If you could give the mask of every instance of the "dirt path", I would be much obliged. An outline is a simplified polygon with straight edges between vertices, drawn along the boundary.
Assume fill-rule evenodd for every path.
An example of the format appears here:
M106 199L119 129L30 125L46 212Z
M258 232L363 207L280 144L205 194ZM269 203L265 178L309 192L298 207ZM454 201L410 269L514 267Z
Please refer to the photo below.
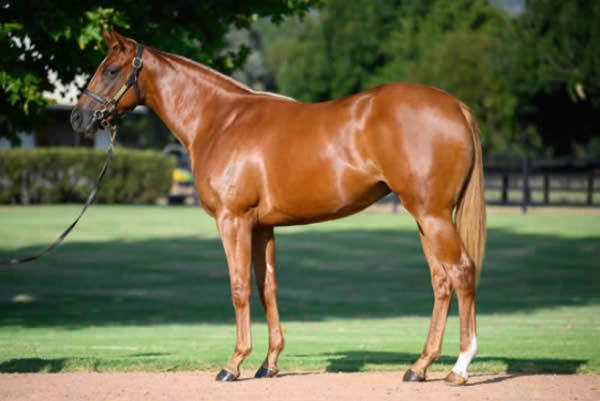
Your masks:
M213 374L204 372L148 373L137 372L133 373L73 373L51 374L0 374L0 401L38 400L42 401L69 400L79 401L94 400L110 401L199 400L215 401L226 400L238 401L355 400L414 400L418 401L475 400L491 401L495 400L596 401L600 400L600 375L489 375L481 374L472 376L468 385L463 387L448 386L442 380L443 374L432 374L426 383L405 383L401 381L402 373L289 373L275 379L251 380L251 372L244 372L241 380L236 383L215 383Z

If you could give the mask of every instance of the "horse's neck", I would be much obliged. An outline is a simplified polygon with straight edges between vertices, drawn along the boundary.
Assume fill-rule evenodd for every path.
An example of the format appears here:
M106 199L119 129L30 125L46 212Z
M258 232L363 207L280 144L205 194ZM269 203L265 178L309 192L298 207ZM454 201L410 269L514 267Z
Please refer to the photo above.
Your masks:
M145 95L145 102L162 120L186 148L196 141L205 139L218 123L217 119L232 106L232 102L236 95L253 93L248 88L219 73L185 58L152 50L148 56L144 58L144 68L148 69L147 80L142 83L147 89Z

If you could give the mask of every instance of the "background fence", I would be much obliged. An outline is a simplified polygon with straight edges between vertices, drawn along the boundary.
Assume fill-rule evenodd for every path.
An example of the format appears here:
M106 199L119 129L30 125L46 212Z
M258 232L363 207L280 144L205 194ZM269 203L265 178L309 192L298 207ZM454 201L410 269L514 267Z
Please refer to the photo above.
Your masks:
M567 158L555 159L527 158L489 158L484 161L486 196L488 204L503 205L520 205L525 209L529 206L600 206L600 182L597 178L600 174L600 159L583 159Z
M488 205L520 206L525 212L528 206L559 206L600 207L600 159L554 158L524 158L494 157L484 160L486 200ZM391 198L393 211L396 211L400 201L394 194Z

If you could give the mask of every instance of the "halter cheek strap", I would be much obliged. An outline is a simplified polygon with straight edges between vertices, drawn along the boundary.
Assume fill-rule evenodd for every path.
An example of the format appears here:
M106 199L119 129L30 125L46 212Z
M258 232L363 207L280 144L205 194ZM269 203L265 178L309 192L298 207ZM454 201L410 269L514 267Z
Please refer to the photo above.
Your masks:
M136 105L140 104L140 92L138 84L138 79L139 73L143 65L142 56L144 46L138 43L136 54L132 62L132 70L126 82L112 98L108 99L86 88L83 92L102 105L103 107L93 112L93 121L98 121L102 127L106 128L110 125L115 125L119 117L117 109L117 104L130 87L134 87L136 98ZM112 116L111 122L108 120Z

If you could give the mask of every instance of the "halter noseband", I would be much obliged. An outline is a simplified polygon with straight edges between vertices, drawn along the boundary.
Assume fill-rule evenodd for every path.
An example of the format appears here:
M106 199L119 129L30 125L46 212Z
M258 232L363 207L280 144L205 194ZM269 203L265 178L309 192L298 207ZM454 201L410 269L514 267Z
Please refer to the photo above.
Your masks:
M95 110L92 117L92 121L99 121L101 126L106 129L109 125L114 126L116 123L119 117L117 110L117 104L129 88L133 86L136 94L136 105L140 104L140 92L138 84L138 75L143 65L142 56L144 46L138 43L136 55L132 62L132 70L127 80L115 95L110 99L104 97L86 88L83 92L99 103L103 106L101 109ZM112 119L109 123L108 117L112 115Z

